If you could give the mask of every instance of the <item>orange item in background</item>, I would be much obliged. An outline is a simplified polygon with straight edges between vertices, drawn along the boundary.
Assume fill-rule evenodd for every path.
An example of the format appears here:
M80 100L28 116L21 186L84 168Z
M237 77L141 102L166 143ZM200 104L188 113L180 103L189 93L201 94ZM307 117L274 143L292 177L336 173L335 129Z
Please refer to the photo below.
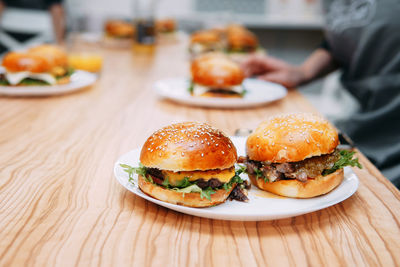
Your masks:
M75 69L88 71L91 72L98 72L100 71L102 67L103 59L100 55L92 53L74 53L69 55L69 63L71 67Z

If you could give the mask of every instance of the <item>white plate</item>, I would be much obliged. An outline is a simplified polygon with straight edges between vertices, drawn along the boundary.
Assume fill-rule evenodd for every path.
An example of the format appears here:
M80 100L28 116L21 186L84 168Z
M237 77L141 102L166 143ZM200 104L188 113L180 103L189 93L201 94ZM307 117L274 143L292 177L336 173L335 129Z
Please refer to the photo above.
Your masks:
M358 187L359 181L354 172L348 166L344 170L344 181L335 189L326 195L309 199L271 198L272 195L259 190L253 185L249 191L249 202L247 203L236 201L228 201L215 207L205 208L193 208L166 203L153 198L143 193L137 186L137 175L134 176L135 186L128 181L128 175L120 165L121 163L133 166L138 166L140 154L140 149L136 149L121 156L115 164L114 169L114 173L117 179L125 188L139 196L152 202L176 211L192 215L209 218L225 220L252 221L270 220L290 217L308 213L328 207L338 203L346 199L355 193ZM236 147L239 155L244 155L245 142L246 138L242 137L232 137L232 140ZM248 179L247 175L242 175L242 178Z
M158 81L154 84L154 89L159 96L172 100L179 103L196 106L210 107L227 108L242 108L263 105L270 102L278 100L286 96L287 92L286 88L278 84L250 78L244 80L243 85L247 92L243 98L230 98L208 97L196 97L191 95L188 90L190 83L189 79L183 78L171 78Z
M97 79L97 75L89 72L78 70L71 75L69 84L52 85L42 86L0 86L0 94L14 96L42 96L63 94L72 92L83 89L88 86L93 84Z

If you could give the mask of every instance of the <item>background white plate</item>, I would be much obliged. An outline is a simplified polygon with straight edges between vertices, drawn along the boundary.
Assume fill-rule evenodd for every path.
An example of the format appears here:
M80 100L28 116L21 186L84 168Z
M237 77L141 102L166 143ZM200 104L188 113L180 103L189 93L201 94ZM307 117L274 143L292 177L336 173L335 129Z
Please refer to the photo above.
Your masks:
M191 95L188 90L190 83L189 79L183 78L171 78L158 81L154 84L154 89L159 96L172 100L179 103L196 106L210 107L227 108L242 108L261 105L278 100L286 96L287 92L286 88L278 84L250 78L244 80L243 85L247 92L243 98L228 98L196 97Z
M93 84L97 79L97 75L86 71L76 70L71 76L70 81L68 84L41 86L0 86L0 94L14 96L38 96L55 95L68 93L83 89L88 86Z
M295 216L319 210L336 204L346 199L355 193L358 187L359 182L357 177L353 171L348 166L344 170L344 181L335 189L326 195L309 199L298 199L265 197L266 193L259 190L253 185L249 191L249 202L245 203L236 201L228 201L218 206L207 208L193 208L166 203L153 198L143 193L137 186L137 175L134 176L135 186L128 181L128 175L119 164L121 163L133 166L138 166L140 154L140 149L136 149L121 156L115 164L114 169L114 173L117 179L125 188L139 196L152 202L173 210L192 215L209 218L225 220L252 221L256 221L277 219ZM231 137L238 151L238 155L245 155L245 137ZM248 179L247 175L242 175L242 178Z

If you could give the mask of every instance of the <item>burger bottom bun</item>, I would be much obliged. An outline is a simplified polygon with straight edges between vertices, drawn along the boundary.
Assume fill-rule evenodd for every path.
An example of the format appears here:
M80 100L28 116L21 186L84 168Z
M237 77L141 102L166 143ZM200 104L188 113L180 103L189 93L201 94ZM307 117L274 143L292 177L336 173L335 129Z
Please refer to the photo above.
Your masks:
M239 94L235 93L229 94L231 93L216 92L210 91L208 91L201 95L201 97L212 97L229 98L243 98L243 96Z
M139 188L145 193L150 196L159 200L173 204L181 205L191 207L207 207L215 205L220 204L226 201L229 195L235 186L235 183L230 190L220 189L211 195L211 200L205 198L201 198L199 193L185 193L173 191L151 183L144 178L139 174L138 179Z
M255 175L249 175L251 182L261 189L275 194L287 197L298 198L309 198L325 194L331 191L335 188L342 182L344 178L344 173L342 168L333 173L326 176L321 175L313 179L308 179L307 182L301 182L295 179L285 180L281 180L274 182L266 182L262 179L258 179Z
M57 80L57 84L66 84L70 82L70 76L66 76L64 77L63 77Z

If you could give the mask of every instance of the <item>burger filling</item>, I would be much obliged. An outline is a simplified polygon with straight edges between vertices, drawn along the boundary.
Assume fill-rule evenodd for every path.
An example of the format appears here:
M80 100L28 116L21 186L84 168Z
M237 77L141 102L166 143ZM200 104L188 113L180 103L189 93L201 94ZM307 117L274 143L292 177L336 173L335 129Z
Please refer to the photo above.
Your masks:
M56 71L53 73L35 73L26 71L20 72L6 72L0 74L0 85L53 85L57 83L57 80L61 79L65 77L69 77L74 71L71 69L67 69L59 67L53 69Z
M296 179L302 182L306 182L309 179L313 179L321 175L328 175L346 166L356 166L362 168L357 158L353 159L354 152L343 150L336 150L332 153L308 158L302 161L295 162L277 163L255 161L251 160L247 157L240 157L239 162L245 164L247 174L254 175L258 178L264 179L265 182L271 182L288 179Z
M200 197L211 200L211 195L217 192L215 190L224 189L228 191L234 187L230 194L229 198L241 201L248 201L246 188L247 190L249 186L247 181L242 180L239 175L243 170L235 171L234 166L228 169L220 170L196 171L185 171L177 172L162 170L155 168L147 168L142 165L138 168L134 168L127 165L120 165L129 173L130 181L133 182L133 178L132 174L135 173L140 175L146 179L147 181L159 186L185 194L195 192L200 193Z
M189 48L189 52L195 55L198 55L204 53L216 51L220 51L222 48L221 44L220 43L216 43L210 42L212 43L192 43Z
M204 86L193 82L192 81L188 89L191 95L196 96L205 96L226 97L243 97L246 92L242 85L238 85L234 86L220 88L216 87L215 88L211 87Z

